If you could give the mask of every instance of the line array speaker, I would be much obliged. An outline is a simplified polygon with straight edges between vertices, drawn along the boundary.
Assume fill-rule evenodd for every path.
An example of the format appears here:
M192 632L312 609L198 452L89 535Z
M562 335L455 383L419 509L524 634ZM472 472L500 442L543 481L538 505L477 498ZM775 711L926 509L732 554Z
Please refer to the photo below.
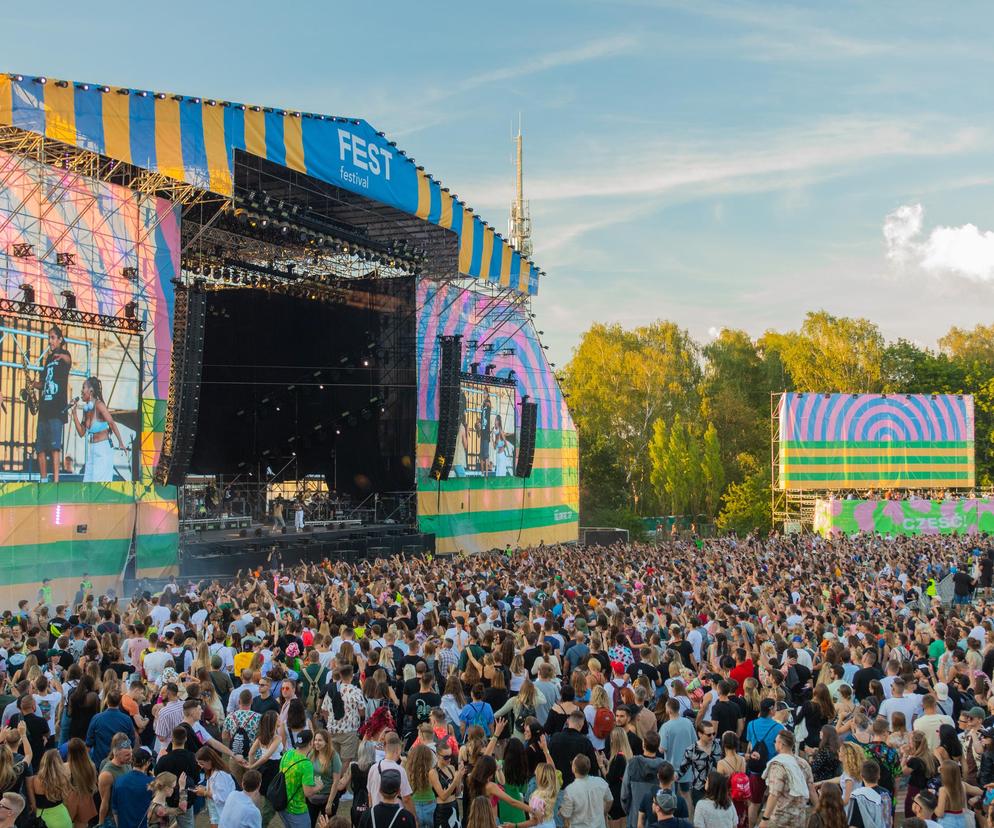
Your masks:
M432 478L438 480L447 480L450 473L457 440L460 416L460 382L459 377L462 359L461 335L441 337L440 347L441 351L438 378L438 391L439 406L438 429L435 453L431 469Z
M170 392L162 448L156 472L156 480L161 484L179 485L183 481L192 456L196 436L200 401L207 298L206 292L197 288L176 289L174 307L174 346L170 380Z
M528 478L531 474L533 465L537 425L537 403L525 399L522 401L521 422L518 432L519 436L519 444L517 448L515 476L522 478Z

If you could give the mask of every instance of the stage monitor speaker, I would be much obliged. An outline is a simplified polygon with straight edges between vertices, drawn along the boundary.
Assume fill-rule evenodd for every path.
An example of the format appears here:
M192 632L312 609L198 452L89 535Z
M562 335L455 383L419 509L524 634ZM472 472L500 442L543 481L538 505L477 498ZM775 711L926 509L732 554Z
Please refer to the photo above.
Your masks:
M515 476L522 478L530 477L533 465L537 426L537 403L526 400L522 401L521 420L518 432L518 441L515 471Z
M461 339L459 335L441 337L441 355L438 376L438 394L439 406L438 429L435 453L430 473L434 480L447 480L451 471L452 461L455 453L460 417L460 374L462 358Z
M200 401L207 298L205 290L196 287L186 288L177 287L174 300L174 336L169 395L162 446L156 472L156 480L161 484L178 485L183 483L192 455L196 437Z

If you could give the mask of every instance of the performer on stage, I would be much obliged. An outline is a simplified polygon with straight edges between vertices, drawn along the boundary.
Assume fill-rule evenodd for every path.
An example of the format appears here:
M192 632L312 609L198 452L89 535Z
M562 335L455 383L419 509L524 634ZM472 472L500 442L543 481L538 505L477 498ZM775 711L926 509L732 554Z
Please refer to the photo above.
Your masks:
M494 424L491 437L492 441L492 455L494 459L494 471L496 477L509 476L512 472L513 467L511 463L511 445L508 440L508 436L503 429L502 417L497 413L494 417Z
M65 346L64 336L58 325L52 325L48 333L49 346L42 359L42 377L40 381L31 383L33 387L40 390L36 444L41 482L47 482L49 459L51 463L54 483L59 483L64 425L68 422L67 411L68 379L72 363L71 356Z
M73 423L80 437L89 436L89 450L85 465L83 482L112 482L114 475L114 462L113 445L109 439L112 432L119 446L123 446L123 441L117 426L102 397L102 384L98 378L90 377L84 382L80 397L71 408ZM84 414L81 421L77 414L77 408L81 401Z
M486 394L480 409L478 426L479 438L479 464L481 473L486 477L491 470L490 452L491 446L491 418L492 406L489 394Z
M295 529L298 533L303 530L305 523L304 501L301 495L297 495L294 506L294 519Z

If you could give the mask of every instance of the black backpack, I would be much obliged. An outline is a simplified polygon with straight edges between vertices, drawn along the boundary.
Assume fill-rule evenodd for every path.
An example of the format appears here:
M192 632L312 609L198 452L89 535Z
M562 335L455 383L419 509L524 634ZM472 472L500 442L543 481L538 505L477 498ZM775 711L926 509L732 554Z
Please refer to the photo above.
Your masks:
M249 739L248 734L244 726L239 726L236 730L232 738L230 748L235 757L240 756L247 759L252 741Z
M269 802L275 811L280 812L285 810L288 806L289 798L286 782L286 777L285 770L281 769L274 777L267 788L266 797ZM297 765L309 760L306 756L296 762L287 766L286 771Z
M522 702L517 715L514 721L514 729L520 732L523 732L525 723L528 718L532 718L536 716L536 712L535 708Z

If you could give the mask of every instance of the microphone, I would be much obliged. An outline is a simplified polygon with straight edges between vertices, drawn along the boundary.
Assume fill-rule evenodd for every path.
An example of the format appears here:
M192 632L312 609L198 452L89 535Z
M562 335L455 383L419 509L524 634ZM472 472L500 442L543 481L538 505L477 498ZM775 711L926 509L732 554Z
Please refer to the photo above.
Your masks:
M70 400L69 404L62 411L67 412L75 406L81 398L77 396Z

